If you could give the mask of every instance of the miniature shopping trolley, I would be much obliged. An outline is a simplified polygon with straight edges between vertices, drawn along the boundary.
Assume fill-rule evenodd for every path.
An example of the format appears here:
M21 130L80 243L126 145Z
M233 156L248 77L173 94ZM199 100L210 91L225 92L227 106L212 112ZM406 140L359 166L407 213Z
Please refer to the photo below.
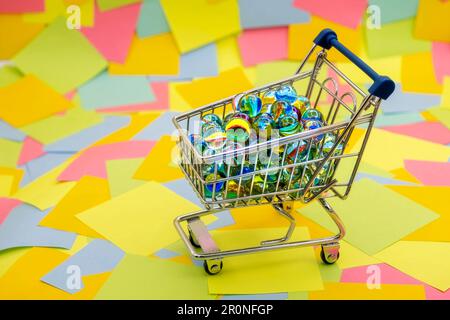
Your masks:
M190 137L201 118L210 113L224 117L227 113L235 111L235 101L238 96L233 96L174 117L173 121L179 133L180 167L204 206L205 210L176 217L174 224L187 248L194 259L203 260L205 271L209 274L217 274L222 270L224 257L305 246L321 246L321 257L324 263L333 264L339 257L339 242L345 235L345 226L326 199L333 197L345 200L349 194L372 129L381 101L387 99L394 90L395 84L387 76L381 76L338 41L337 34L328 28L318 34L312 47L294 75L278 82L244 92L239 95L256 94L261 95L270 90L276 90L285 85L290 85L309 99L312 108L318 108L324 116L324 126L314 129L255 143L233 150L227 150L212 154L201 154L191 141ZM251 247L220 251L201 218L227 209L247 207L254 205L271 205L283 217L289 221L287 232L281 238L262 241ZM289 241L295 228L295 220L291 213L294 207L294 201L308 203L316 199L338 227L339 232L331 237L299 241ZM368 89L359 87L326 57L332 53L345 57L354 64L346 63L345 68L354 67L356 72L362 72L374 82ZM231 174L229 167L225 174L218 174L218 165L229 158L236 159L252 159L255 167L249 172L241 171ZM258 158L263 154L269 157L275 152L279 154L280 159L276 165L257 166ZM213 178L205 179L203 173L206 167L213 168ZM330 137L332 142L326 146L327 152L316 152L325 149L323 135ZM269 185L267 177L279 171L278 178ZM315 157L298 157L299 152L316 153ZM205 186L212 186L212 194L205 193ZM287 161L289 152L293 152L294 161ZM301 172L301 178L293 179L295 171ZM223 186L220 192L216 192L218 185ZM282 178L281 172L288 173Z

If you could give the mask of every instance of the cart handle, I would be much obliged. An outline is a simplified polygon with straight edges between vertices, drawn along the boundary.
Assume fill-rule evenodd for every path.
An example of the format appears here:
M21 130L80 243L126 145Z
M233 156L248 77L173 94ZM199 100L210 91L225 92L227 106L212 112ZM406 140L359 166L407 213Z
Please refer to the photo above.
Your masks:
M358 67L374 81L368 91L373 95L380 98L385 100L392 94L395 89L395 84L389 77L380 75L368 65L345 46L340 42L338 40L337 35L333 30L329 29L323 29L317 36L314 40L315 44L323 48L328 50L332 47L336 48L340 52Z

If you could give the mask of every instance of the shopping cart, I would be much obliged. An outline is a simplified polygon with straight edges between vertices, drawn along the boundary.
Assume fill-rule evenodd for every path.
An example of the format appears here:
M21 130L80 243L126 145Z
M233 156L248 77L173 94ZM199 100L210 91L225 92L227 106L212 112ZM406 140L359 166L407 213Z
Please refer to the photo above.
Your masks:
M324 263L333 264L339 257L339 242L345 235L345 226L326 199L333 197L347 199L356 174L382 99L388 99L396 86L387 76L381 76L338 41L336 33L329 29L323 29L314 40L314 44L294 75L283 80L224 99L174 117L173 121L179 133L180 167L204 206L205 210L180 216L174 220L174 225L193 258L204 261L205 271L209 274L217 274L222 270L224 257L288 248L321 245L321 257ZM235 111L235 100L247 94L261 94L288 84L293 86L298 93L303 93L311 102L311 107L319 109L325 117L325 125L319 128L252 144L210 155L202 154L191 142L190 135L196 131L195 125L205 115L211 113L219 115L224 118L227 113ZM221 251L200 218L223 210L265 204L271 204L278 213L289 221L289 228L283 237L263 241L251 247ZM299 200L307 204L316 198L337 226L339 232L331 237L299 241L289 241L295 228L295 220L292 214L293 202ZM374 83L367 89L361 88L340 71L327 57L328 51L333 47L368 76ZM261 166L257 157L279 155L279 162L275 165L270 161ZM218 169L223 162L241 166L237 173L228 165L225 174ZM250 158L255 166L250 170L244 171L244 163L248 165ZM311 57L314 63L310 71L303 71ZM202 174L209 169L208 179ZM205 193L205 187L212 191Z

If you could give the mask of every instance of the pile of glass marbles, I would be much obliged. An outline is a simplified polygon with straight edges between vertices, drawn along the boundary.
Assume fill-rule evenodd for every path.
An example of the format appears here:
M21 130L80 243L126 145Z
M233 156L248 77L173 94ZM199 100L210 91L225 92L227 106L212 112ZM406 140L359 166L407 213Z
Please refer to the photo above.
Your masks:
M259 95L255 94L239 95L233 100L234 112L227 114L223 119L214 113L206 114L200 118L199 133L190 135L191 143L201 155L207 156L240 149L246 146L309 130L313 130L326 125L323 116L319 110L312 108L308 98L297 94L296 90L290 85L284 85L277 89L266 91ZM204 193L206 198L224 198L231 199L243 196L274 192L281 189L288 190L303 188L307 184L315 169L313 164L305 168L301 166L280 169L280 165L299 163L309 160L321 158L329 153L333 146L336 138L334 134L329 133L314 136L310 142L300 140L281 146L274 145L270 151L257 154L238 155L210 165L204 165L202 174L206 182L236 176L236 180L205 184ZM321 170L312 185L321 185L332 175L334 166L327 163ZM342 153L342 145L335 149L335 154ZM252 174L256 170L256 175Z

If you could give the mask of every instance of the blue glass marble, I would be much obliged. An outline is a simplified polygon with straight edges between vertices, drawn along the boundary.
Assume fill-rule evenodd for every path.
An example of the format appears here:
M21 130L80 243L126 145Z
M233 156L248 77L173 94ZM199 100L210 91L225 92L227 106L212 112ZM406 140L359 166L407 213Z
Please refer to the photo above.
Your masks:
M272 129L275 128L275 123L272 116L270 114L266 113L262 113L254 120L252 126L260 138L266 139L266 140L271 137L272 133Z
M300 121L298 120L297 115L294 111L290 113L286 114L280 116L277 122L277 126L279 130L280 135L283 136L291 135L302 131L303 127Z
M241 98L238 105L237 111L244 113L248 115L252 118L256 117L260 112L262 107L262 102L260 98L257 95L253 94L248 94Z
M299 110L300 114L303 114L306 110L311 108L311 106L310 102L308 98L304 96L298 96L294 102L291 104Z
M297 93L295 89L290 85L285 85L280 88L280 89L276 91L275 95L277 100L282 101L284 101L290 104L294 102L297 98Z
M314 130L322 127L322 123L320 121L312 120L308 120L303 122L303 127L305 131L308 130ZM312 136L312 140L316 143L320 142L324 138L324 134L320 134L313 137Z
M288 103L284 101L277 101L272 104L270 113L272 116L275 122L278 122L279 117L286 114L294 113L294 112L291 105Z
M306 109L302 114L301 120L304 122L311 120L323 122L323 116L321 112L316 109Z
M276 91L274 90L269 90L262 94L261 98L262 102L263 105L267 104L271 105L272 104L276 101L276 94L275 96Z
M218 115L214 114L207 114L202 116L200 125L202 126L208 123L215 123L220 126L223 126L223 124L222 120Z
M335 135L331 133L327 133L324 138L323 143L322 150L325 156L329 154L334 145L336 140L336 136ZM343 151L343 143L340 143L336 148L332 156L341 155Z
M226 142L226 134L222 127L213 122L209 122L211 123L206 123L202 128L202 137L208 148L212 149L216 151L222 149Z

